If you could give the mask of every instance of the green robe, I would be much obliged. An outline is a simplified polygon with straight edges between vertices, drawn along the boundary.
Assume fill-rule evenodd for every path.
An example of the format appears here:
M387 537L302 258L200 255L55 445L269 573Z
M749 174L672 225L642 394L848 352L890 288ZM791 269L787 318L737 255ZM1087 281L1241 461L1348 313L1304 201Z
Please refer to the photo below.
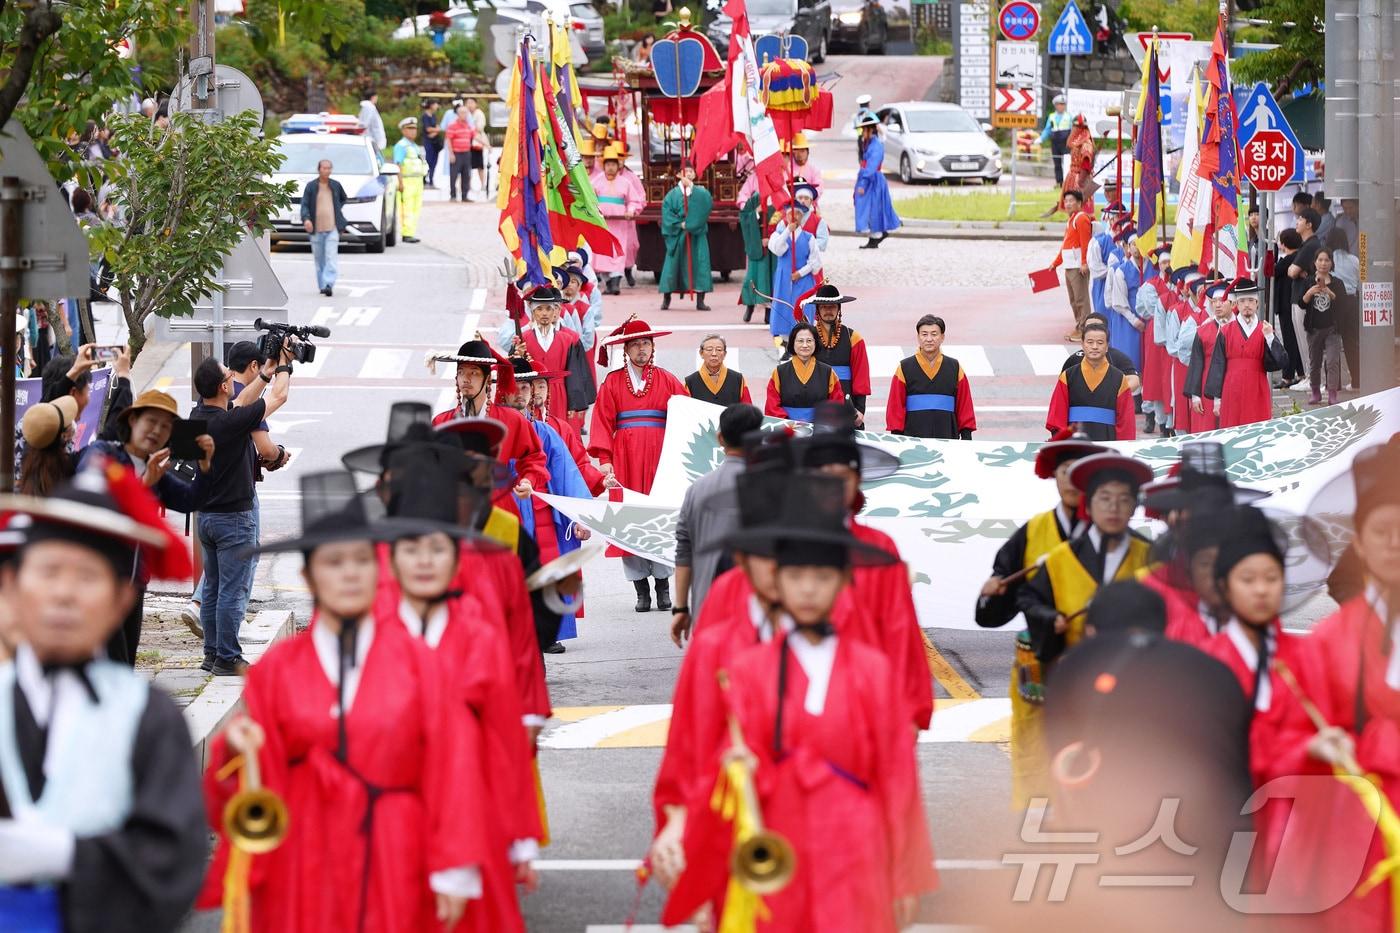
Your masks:
M691 189L687 211L686 199L679 186L670 190L662 202L661 219L661 232L666 244L666 256L658 281L658 289L661 293L688 292L708 293L713 290L708 238L708 222L712 206L712 197L705 188L697 185Z
M760 196L755 192L744 205L740 214L740 226L744 242L747 265L739 303L746 306L768 305L771 299L764 297L772 288L773 277L772 266L772 257L767 248L759 213Z

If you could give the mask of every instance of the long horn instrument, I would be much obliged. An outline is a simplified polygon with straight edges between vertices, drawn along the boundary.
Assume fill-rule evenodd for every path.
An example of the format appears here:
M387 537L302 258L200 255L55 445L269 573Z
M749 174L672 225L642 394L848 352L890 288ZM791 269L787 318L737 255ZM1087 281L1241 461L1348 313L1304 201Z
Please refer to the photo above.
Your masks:
M257 753L242 755L242 785L239 791L230 798L223 811L223 826L231 845L250 854L264 854L277 848L285 839L289 824L289 814L284 801L278 794L262 786Z
M738 763L742 776L738 786L740 813L735 816L735 845L731 857L731 874L742 887L756 895L772 894L782 890L791 882L796 866L796 857L790 842L781 834L764 828L754 781L754 756L744 740L737 718L730 712L728 718L731 747L726 755L726 762ZM719 671L718 678L722 689L727 691L729 686L727 672Z

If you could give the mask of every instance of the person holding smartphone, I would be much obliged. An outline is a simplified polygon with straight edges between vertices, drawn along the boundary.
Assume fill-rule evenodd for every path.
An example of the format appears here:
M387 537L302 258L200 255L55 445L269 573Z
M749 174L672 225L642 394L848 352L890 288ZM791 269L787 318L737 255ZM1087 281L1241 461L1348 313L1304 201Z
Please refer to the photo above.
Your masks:
M1322 405L1321 389L1324 369L1328 394L1328 405L1336 405L1341 381L1341 361L1342 341L1338 329L1337 306L1347 294L1345 286L1333 276L1334 263L1331 252L1324 248L1316 252L1314 260L1314 273L1307 281L1301 301L1304 312L1304 326L1307 336L1311 396L1310 405Z
M215 443L206 432L193 439L199 453L198 469L192 482L171 471L174 460L171 440L180 419L178 404L172 396L157 390L147 390L115 414L109 424L116 425L118 440L97 440L83 450L78 461L79 470L91 466L96 458L104 457L133 470L166 509L188 513L197 510L207 493ZM108 658L134 667L142 625L144 596L149 577L138 548L134 552L129 577L136 589L136 597L121 626L110 637L107 648Z

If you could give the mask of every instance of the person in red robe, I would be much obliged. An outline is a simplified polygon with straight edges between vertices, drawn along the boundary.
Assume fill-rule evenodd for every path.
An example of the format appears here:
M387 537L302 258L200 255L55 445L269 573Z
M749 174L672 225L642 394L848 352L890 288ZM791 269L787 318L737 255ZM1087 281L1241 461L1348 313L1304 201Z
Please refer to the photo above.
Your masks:
M1268 420L1273 417L1272 392L1268 373L1282 369L1287 363L1286 350L1270 322L1261 320L1259 316L1258 286L1250 280L1240 280L1233 289L1237 313L1236 319L1219 328L1204 386L1204 396L1213 401L1221 429Z
M1090 321L1082 326L1081 343L1084 357L1079 366L1062 372L1054 388L1047 413L1045 428L1053 436L1074 424L1094 441L1136 440L1136 417L1131 389L1125 374L1107 361L1108 331L1106 326Z
M1327 726L1315 734L1309 731L1302 738L1305 774L1332 775L1334 767L1369 774L1393 807L1400 806L1400 673L1391 636L1400 606L1400 487L1400 434L1383 444L1357 453L1350 472L1338 478L1348 497L1354 494L1353 535L1349 551L1364 569L1365 587L1317 625L1302 643L1306 658L1297 678ZM1330 866L1347 865L1346 876L1335 881L1343 886L1334 906L1318 918L1320 930L1377 933L1393 930L1392 897L1396 879L1385 876L1363 896L1351 890L1368 878L1382 861L1392 856L1354 792L1338 784L1329 808L1318 820L1302 827L1302 845L1313 852L1314 885L1336 895ZM1366 853L1362 866L1355 865L1357 852Z
M1279 618L1285 595L1285 534L1271 524L1261 511L1247 506L1230 510L1230 531L1221 541L1213 570L1228 621L1202 648L1234 672L1254 711L1249 733L1250 767L1256 789L1277 778L1299 774L1304 769L1306 748L1302 740L1313 733L1298 694L1287 679L1305 670L1304 639L1284 631ZM1255 849L1252 870L1265 880L1271 876L1290 817L1291 800L1272 797L1253 814L1260 847Z
M934 706L932 678L928 665L924 637L914 605L908 566L902 562L855 568L851 589L856 601L877 626L876 638L898 680L898 695L903 698L906 715L916 730L929 728ZM855 518L864 502L860 482L886 477L898 470L898 459L883 450L856 442L852 410L845 404L830 402L819 405L814 412L815 433L793 442L794 457L799 471L834 476L845 483L848 526L859 541L899 556L899 550L892 538Z
M431 409L424 403L402 402L392 405L386 442L353 450L342 457L342 464L349 470L377 477L376 492L387 506L393 474L390 464L395 451L408 444L437 443L464 461L463 478L468 481L458 489L458 522L506 545L505 549L482 547L474 540L461 541L462 555L455 587L480 606L480 618L495 621L504 633L512 655L517 693L532 740L551 713L538 632L558 625L541 601L533 599L525 586L525 568L539 569L538 549L532 538L522 533L518 514L491 505L492 490L508 482L507 468L496 460L507 429L494 419L458 419L430 429ZM387 544L379 545L380 571L375 615L392 614L400 604L401 594L391 566Z
M606 475L594 465L583 444L578 429L571 420L549 413L548 405L551 394L551 381L547 379L537 379L530 382L532 394L530 404L537 419L542 420L555 430L564 441L570 456L591 493L595 497L602 494L606 487ZM527 355L526 359L533 363L532 359Z
M483 866L483 902L468 915L473 930L492 931L525 930L511 879L533 891L539 880L532 867L542 832L532 773L532 751L522 717L508 641L500 621L484 617L476 600L453 589L462 554L458 539L474 539L478 547L503 550L456 523L460 466L441 455L444 445L424 444L405 446L391 457L393 476L388 504L390 520L413 519L391 545L391 567L403 597L391 613L376 614L376 621L388 625L400 624L434 651L448 684L456 687L464 705L479 725L487 755L479 763L479 778L490 794L489 830L496 848ZM424 521L431 522L433 531L418 527Z
M626 489L649 494L658 467L664 436L669 399L689 394L678 377L654 364L654 339L671 333L654 329L633 315L600 343L601 364L606 365L607 347L621 345L625 358L623 366L608 373L600 387L589 436L589 452L598 459L601 470ZM662 612L671 610L669 579L673 572L672 567L627 553L622 557L626 578L632 581L637 595L636 611L648 611L652 605L647 580L655 579L656 605Z
M1221 425L1214 404L1208 407L1204 399L1204 390L1207 374L1210 370L1220 331L1235 317L1234 304L1229 295L1229 287L1216 284L1208 293L1211 305L1211 314L1199 324L1194 339L1188 372L1185 381L1185 394L1192 413L1192 430L1201 431L1215 430Z
M487 832L488 796L481 778L481 732L446 682L430 650L397 625L384 625L373 616L378 571L372 539L382 533L367 521L351 473L338 471L302 477L303 536L263 547L263 552L300 551L305 555L304 575L316 606L311 628L271 648L248 672L241 712L211 744L204 786L211 824L222 828L222 808L239 787L240 777L229 767L235 756L256 755L263 785L281 797L290 815L285 840L272 852L252 856L247 885L253 931L404 933L457 926L482 894L482 870L494 848ZM206 884L202 907L218 904L230 856L228 839L221 830L217 854Z
M530 359L551 373L549 411L553 415L581 423L582 415L595 400L596 390L592 378L592 370L580 335L560 323L560 309L565 299L560 290L551 286L538 286L524 296L532 321L519 333L514 335L506 354L516 356L522 348L529 353ZM576 266L566 266L558 272L565 279L573 275L583 280L583 270Z
M779 521L739 536L771 543L777 563L775 582L784 615L785 633L734 657L726 672L725 700L742 748L725 739L712 751L709 778L693 803L697 818L687 823L686 866L663 911L663 924L687 920L702 903L718 901L726 885L734 829L712 811L710 790L718 767L737 754L750 761L758 806L766 829L782 835L794 849L794 874L786 887L762 897L768 931L863 931L891 933L912 921L919 897L938 886L908 731L888 710L899 701L890 664L880 652L837 631L830 621L837 596L850 583L852 564L899 566L897 556L854 538L846 527L845 484L834 478L810 476L786 484Z
M499 459L510 466L512 478L509 489L498 489L495 493L496 504L513 511L515 507L509 493L526 498L536 489L545 490L549 479L545 456L537 436L523 415L508 406L489 402L492 371L506 391L514 390L513 368L508 360L500 356L480 337L461 344L456 354L435 354L430 358L432 362L453 362L457 365L456 382L458 406L435 415L431 423L437 426L454 419L487 417L500 422L507 431L501 446Z

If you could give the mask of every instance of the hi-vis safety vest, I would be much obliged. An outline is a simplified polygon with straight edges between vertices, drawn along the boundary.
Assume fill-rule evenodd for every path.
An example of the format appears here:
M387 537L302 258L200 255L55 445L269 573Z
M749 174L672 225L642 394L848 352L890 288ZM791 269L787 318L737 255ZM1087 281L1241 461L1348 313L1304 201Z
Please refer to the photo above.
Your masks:
M407 178L423 178L427 176L428 165L422 149L417 143L411 143L404 147L404 156L399 163L401 176Z

